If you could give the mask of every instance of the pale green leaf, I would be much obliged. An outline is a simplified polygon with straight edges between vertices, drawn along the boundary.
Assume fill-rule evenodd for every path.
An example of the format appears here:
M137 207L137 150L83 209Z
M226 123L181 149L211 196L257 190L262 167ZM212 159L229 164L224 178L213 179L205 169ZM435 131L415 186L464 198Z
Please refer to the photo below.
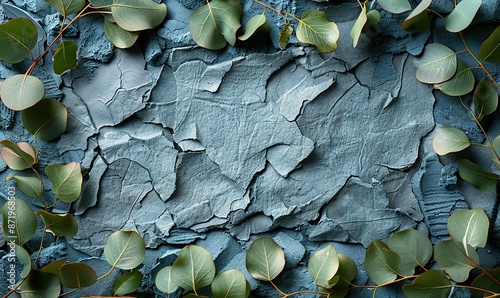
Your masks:
M368 1L365 1L365 2L362 9L351 30L350 35L353 40L353 47L356 47L358 43L363 29L368 19L367 16L368 5Z
M436 270L430 270L420 275L414 280L412 284L403 285L402 289L404 294L407 298L448 298L452 287L451 281L440 271Z
M408 0L378 0L377 3L385 10L390 12L394 14L398 14L411 10L411 6Z
M435 85L435 88L441 90L441 92L450 96L461 96L466 94L472 91L474 87L475 83L475 79L472 71L464 61L458 59L457 64L457 68L456 72L453 77L449 80Z
M456 33L462 31L468 27L471 23L477 12L482 4L482 0L461 0L456 6L452 12L447 17L445 26L448 31Z
M289 22L288 21L280 32L280 34L279 41L278 41L280 49L285 49L293 32L293 28Z
M341 298L346 296L348 292L347 289L351 287L351 281L355 279L357 275L358 270L356 265L352 259L348 255L338 254L339 266L338 270L334 278L329 282L330 286L334 281L335 284L330 289L336 293L331 295L331 298ZM337 281L333 280L338 277Z
M500 161L499 157L500 153L500 136L497 136L492 143L493 147L493 149L491 155L491 159L495 165L496 167L500 169Z
M29 197L36 198L40 198L43 190L42 183L37 177L21 176L11 174L7 176L6 181L15 180L19 189L25 194Z
M86 3L85 0L44 0L53 6L56 10L59 13L64 16L67 16L74 13L80 12L84 7Z
M417 69L416 74L418 80L424 83L435 84L449 80L455 74L457 67L457 60L456 55L450 48L438 43L433 43L426 46L424 50L424 54L420 57L414 58L414 64Z
M173 282L172 278L171 271L172 266L167 266L163 268L162 268L157 274L155 278L155 284L158 289L162 292L168 294L170 294L176 292L179 288L179 286Z
M477 57L486 61L491 62L500 63L500 26L498 26L490 36L483 42L481 46Z
M46 141L52 140L60 136L65 132L67 125L68 112L66 107L61 103L57 101L48 99L43 99L34 106L22 111L22 123L26 130L40 139ZM39 111L45 111L42 113Z
M500 177L496 174L482 170L479 166L468 160L464 159L459 160L458 166L459 172L460 177L471 184L478 189L486 192L494 189L497 183L500 179Z
M330 244L312 255L308 263L308 270L313 279L317 285L326 288L330 288L331 286L329 282L335 275L337 273L339 266L339 260L335 248Z
M243 41L247 40L251 37L255 35L257 32L261 34L265 34L269 31L270 25L267 19L264 14L259 14L261 15L256 15L249 19L245 25L243 29L243 33L237 38Z
M113 0L113 4L111 10L114 21L123 29L129 31L140 31L155 28L163 22L167 14L167 6L163 3L157 3L151 0Z
M367 21L364 28L363 27L363 31L365 31L369 28L367 27L373 27L379 24L380 20L381 20L381 16L378 10L371 10L367 12Z
M139 32L133 32L125 30L115 23L113 23L106 19L104 19L104 30L106 38L115 46L122 49L129 48L133 46L136 42L139 36Z
M127 294L132 293L137 290L140 286L142 282L143 278L143 274L135 269L131 271L124 274L118 278L116 280L113 287L114 295L122 296Z
M474 268L469 261L462 250L456 245L462 245L457 243L452 240L447 240L439 243L435 245L434 250L434 258L438 265L440 269L445 271L454 281L459 282L463 282L467 280L469 276L469 272ZM468 249L470 261L471 260L477 264L479 261L479 257L474 249L469 246Z
M427 8L429 7L433 0L422 0L407 18L406 18L401 27L404 30L410 32L421 32L430 29L430 20L427 12Z
M236 42L236 36L237 30L241 27L240 20L242 13L242 8L241 3L237 0L214 0L198 8L190 15L189 29L193 40L200 46L207 49L216 50L224 48L226 46L226 42L233 46Z
M230 269L232 270L225 271L216 276L211 286L212 293L215 298L247 298L250 293L250 288L249 284L244 275L241 271L234 269Z
M104 248L104 255L106 260L112 267L127 270L133 269L140 265L145 260L145 246L144 239L135 231L129 231L121 230L113 233L108 238Z
M398 275L397 269L399 268L400 260L399 256L394 252L390 251L386 244L379 240L373 240L367 250L365 255L364 266L368 275L375 283L379 285L394 281Z
M19 262L23 265L23 269L20 274L21 279L22 278L26 278L29 274L31 270L31 258L29 254L23 247L16 244L14 244L15 246L14 251L15 249L15 256Z
M50 263L39 269L44 272L53 274L57 276L59 273L60 269L66 262L63 260L57 260L55 261Z
M252 243L247 252L246 257L246 267L250 275L257 280L270 281L277 277L282 271L284 269L285 263L284 251L272 238L263 236L257 239Z
M77 233L78 229L78 225L74 217L70 214L52 214L42 210L40 210L35 214L41 216L45 225L45 228L50 230L54 235L59 236L63 236L71 238Z
M58 277L60 281L65 287L74 288L78 288L78 289L90 286L94 284L97 280L97 276L95 272L89 265L79 262L75 262L73 263L67 263L61 266L59 272Z
M485 247L487 242L489 227L489 220L483 209L474 209L470 210L461 210L454 213L448 218L447 230L454 241L462 244L463 248L466 253L470 250L467 246L468 245L473 248L481 247Z
M397 254L401 258L397 272L403 276L412 276L415 272L415 267L425 268L425 266L429 261L432 256L433 249L430 241L426 235L419 231L412 229L409 229L401 231L395 233L390 236L386 243L389 249Z
M59 44L57 48L52 59L53 61L53 69L56 74L61 74L68 70L76 68L78 64L77 55L77 44L73 41L64 41Z
M459 129L452 126L442 126L437 128L434 134L432 141L432 145L435 152L440 155L445 155L450 153L462 151L463 150L470 146L470 142L467 136L464 132Z
M311 44L317 47L318 51L326 53L334 51L337 47L337 42L339 38L340 34L337 26L334 22L330 22L324 12L314 9L309 9L304 12L298 24L296 35L299 41L306 44Z
M19 74L10 77L5 80L0 87L0 97L5 106L12 110L19 111L26 109L34 105L42 99L45 93L45 87L39 79L33 76L27 75Z
M491 292L496 293L500 293L500 283L498 282L500 279L500 268L495 268L487 270L475 278L471 285L470 293L472 298L481 298L486 296L490 294ZM483 289L486 291L481 291L476 289Z
M62 201L66 203L70 203L76 201L79 197L81 193L83 178L81 171L81 167L79 163L75 162L72 162L68 164L52 164L46 167L45 172L52 184L52 189L56 197Z
M59 297L61 289L61 285L58 277L50 273L48 273L35 269L31 273L20 286L18 291L22 298L55 298Z
M36 26L31 20L24 18L16 18L0 25L0 59L8 63L18 63L24 60L35 46L38 39L38 32Z
M215 276L216 270L212 257L206 249L202 247L194 245L188 245L181 250L177 259L172 266L171 271L171 277L174 283L180 287L187 290L196 290L211 284Z
M5 237L8 241L14 241L17 245L22 245L29 241L36 231L37 225L37 220L34 213L24 200L17 198L13 200L9 200L1 207L2 217L2 226Z
M479 81L473 96L474 105L476 112L478 120L482 120L483 116L488 115L492 113L497 110L498 104L498 95L497 90L494 84L488 78L484 78Z
M0 150L0 154L3 160L8 167L14 170L22 170L27 169L33 166L37 161L36 157L36 153L33 147L29 144L25 142L15 143L9 140L0 141L0 143L3 146Z

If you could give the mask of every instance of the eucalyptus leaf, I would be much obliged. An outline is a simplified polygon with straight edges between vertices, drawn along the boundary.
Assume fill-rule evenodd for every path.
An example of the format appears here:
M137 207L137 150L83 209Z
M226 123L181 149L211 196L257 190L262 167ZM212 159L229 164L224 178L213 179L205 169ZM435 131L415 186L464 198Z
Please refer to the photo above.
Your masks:
M133 270L122 275L116 279L113 287L114 295L122 296L127 294L132 293L137 290L140 286L142 282L143 278L143 274L136 269Z
M386 244L379 240L373 240L369 246L367 250L365 255L364 266L369 276L376 284L380 285L388 283L393 281L397 278L398 274L397 270L399 267L400 261L400 257L394 252L389 250Z
M41 182L37 177L21 176L11 174L7 176L6 181L8 181L12 180L16 181L18 188L25 194L29 197L36 198L41 198L42 190L43 192L43 187Z
M49 99L43 99L32 107L29 108L22 111L22 122L25 129L36 137L42 140L47 141L53 140L61 135L65 132L67 126L68 112L66 107L61 103L57 101ZM43 114L39 112L43 110Z
M470 146L470 142L467 136L464 132L457 128L452 126L442 126L437 128L434 134L432 141L432 145L435 152L440 155L445 155L450 153L462 151Z
M112 267L127 270L133 269L140 265L145 260L145 246L144 239L135 231L129 231L121 230L113 233L108 238L104 248L104 255L106 260Z
M257 280L270 281L277 277L282 271L285 265L285 258L283 249L271 238L265 236L257 239L250 245L246 255L246 267L250 275Z
M113 4L111 10L113 18L120 27L128 31L140 31L155 28L163 22L167 14L167 6L163 3L157 3L151 0L113 0Z
M38 31L33 21L25 18L16 18L0 25L0 59L8 63L18 63L24 60L35 46L38 39Z
M134 32L125 30L115 23L113 23L106 19L104 19L104 30L106 38L112 43L115 47L123 49L132 47L136 42L139 36L139 32Z
M448 15L445 26L448 31L456 33L464 30L470 25L476 14L482 4L482 0L461 0L456 6L452 12Z
M351 281L355 279L357 275L358 270L356 265L352 259L348 256L343 254L338 254L339 266L338 270L335 276L339 278L331 288L331 290L335 292L331 297L334 298L341 298L346 296L348 292L348 288L352 287L351 286ZM331 280L329 283L332 284Z
M363 29L368 19L367 15L368 5L368 1L365 1L365 2L359 15L351 30L350 35L353 40L353 47L356 47L358 43Z
M173 282L172 278L171 271L172 266L167 266L158 271L158 272L155 278L155 284L158 289L162 292L168 294L170 294L176 292L179 288L179 286Z
M60 281L65 287L74 288L78 288L78 289L90 286L94 284L97 280L97 276L94 270L88 265L84 263L78 262L72 263L67 263L61 266L59 272L58 277Z
M57 47L53 57L53 69L56 74L61 74L68 70L76 68L78 64L77 55L77 44L73 41L63 41Z
M52 164L46 167L45 172L52 184L52 189L56 197L62 201L66 203L70 203L76 201L79 197L81 193L83 178L81 171L81 167L79 163L75 162L72 162L68 164Z
M9 200L1 207L2 219L2 226L5 237L8 241L14 241L17 245L22 245L29 241L36 231L37 225L37 220L34 213L24 200L16 198L13 200Z
M500 293L500 283L497 281L500 280L500 268L495 268L491 269L488 269L484 272L475 278L471 285L470 293L472 298L481 298L486 296L491 292L496 293ZM484 289L484 292L476 289Z
M249 19L245 25L243 31L242 35L241 35L237 38L243 41L247 40L251 37L258 32L264 34L265 34L269 31L270 25L267 19L264 14L259 14L261 15L256 15Z
M21 285L18 292L22 298L56 298L60 296L61 285L58 277L50 273L48 273L35 269L33 269L30 274Z
M365 31L369 28L367 27L373 27L379 24L380 20L381 20L381 16L379 12L380 11L375 10L371 10L366 13L367 18L367 21L363 29L363 31Z
M335 248L330 244L312 255L308 263L308 270L313 279L317 285L325 288L329 288L332 286L329 282L335 275L337 273L339 266L339 260Z
M430 29L430 20L427 12L427 8L429 7L433 0L422 0L412 12L405 20L401 26L403 30L410 32L421 32Z
M454 241L462 244L465 252L469 251L467 245L469 245L473 248L481 247L485 247L487 242L489 227L489 220L483 209L477 209L465 210L461 210L454 213L448 218L447 228L450 235Z
M171 271L171 277L174 283L180 287L187 290L193 290L195 291L211 284L214 279L216 271L212 257L206 249L202 247L194 245L188 245L181 250L177 259L172 266Z
M449 80L435 85L435 88L450 96L461 96L466 94L472 91L474 87L475 83L475 79L471 68L462 60L457 60L457 68L456 72L453 77Z
M467 280L469 276L469 272L474 268L469 261L462 250L458 248L458 244L451 240L446 240L439 243L435 245L434 250L434 258L438 265L440 269L445 271L454 281L459 282L463 282ZM477 264L479 263L479 257L474 249L469 246L468 250L470 259Z
M3 160L8 167L14 170L22 170L27 169L33 166L37 162L36 157L36 153L33 147L29 144L25 142L15 143L9 140L0 141L0 143L3 146L0 150L0 154Z
M243 273L236 269L232 269L223 272L216 276L211 285L212 295L213 293L214 298L247 298L250 294L250 286Z
M16 244L15 245L15 255L18 261L23 265L23 269L20 274L20 277L24 279L28 276L31 270L31 258L29 254L23 247Z
M491 155L491 159L495 165L496 167L500 169L500 160L498 155L500 155L500 136L497 136L492 143L493 147L493 149Z
M486 61L491 62L500 63L500 26L498 26L493 32L481 45L480 49L478 53L478 58L482 59Z
M314 9L309 9L304 12L298 24L296 35L299 41L303 43L315 45L318 51L325 53L332 52L337 48L337 44L340 34L337 26L334 22L330 22L324 12Z
M436 270L430 270L420 275L414 280L412 284L403 285L402 289L404 294L407 298L420 298L424 297L443 298L448 298L452 287L451 281L440 271Z
M417 69L416 74L418 80L424 83L435 84L449 80L455 73L457 69L457 60L455 52L443 45L438 43L433 43L426 46L424 50L424 54L420 57L414 58L414 64Z
M45 228L50 230L54 235L59 236L63 236L71 238L77 233L78 229L78 225L74 217L70 214L52 214L42 210L38 210L36 214L37 216L41 216L45 224Z
M56 260L40 268L40 270L44 272L53 274L57 276L59 273L60 269L66 262L63 260Z
M232 46L236 43L236 36L237 30L241 27L240 20L242 13L242 8L241 3L237 0L214 0L198 8L191 14L189 24L189 30L194 41L200 46L207 49L216 50L224 48L228 42Z
M1 85L0 94L1 99L5 106L14 111L21 111L34 105L42 99L45 93L45 87L39 79L30 75L19 74L7 78Z
M471 184L478 189L485 192L490 191L495 188L496 184L500 179L500 177L496 174L482 170L481 168L469 160L463 159L459 161L458 165L459 173L460 177Z
M282 30L281 29L279 39L278 43L281 50L285 49L293 32L293 28L289 22L287 22L284 26Z
M409 229L401 231L395 233L390 236L386 243L389 249L397 254L401 258L397 272L403 276L412 276L415 272L415 267L420 266L418 267L424 268L432 256L433 251L432 244L426 235L419 231L412 229Z
M408 0L378 0L377 3L385 10L390 12L394 14L398 14L411 10L411 6Z
M473 96L474 105L476 112L477 116L476 116L478 120L482 120L483 116L491 114L497 110L498 104L498 95L497 90L494 84L487 78L484 78L479 81Z
M85 0L44 0L53 6L56 10L59 13L64 16L67 16L71 14L79 12L84 8L86 3Z

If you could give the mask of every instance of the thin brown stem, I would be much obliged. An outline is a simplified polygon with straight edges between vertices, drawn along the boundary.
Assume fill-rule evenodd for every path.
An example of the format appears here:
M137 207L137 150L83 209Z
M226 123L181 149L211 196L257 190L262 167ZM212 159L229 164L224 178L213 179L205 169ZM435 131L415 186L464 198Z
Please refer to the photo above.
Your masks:
M282 295L284 296L282 297L287 297L287 294L285 293L275 285L272 281L273 280L269 280L270 283L275 289L277 291Z

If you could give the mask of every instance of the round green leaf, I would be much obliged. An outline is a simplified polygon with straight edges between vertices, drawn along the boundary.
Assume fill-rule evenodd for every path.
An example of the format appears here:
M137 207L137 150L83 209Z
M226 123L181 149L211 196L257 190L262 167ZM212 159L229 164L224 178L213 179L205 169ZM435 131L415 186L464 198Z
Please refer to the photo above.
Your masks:
M422 274L417 277L412 284L408 285L403 285L402 289L405 296L409 298L420 298L424 297L441 298L448 298L452 287L451 283L441 271L435 270L430 270Z
M89 265L79 262L73 263L67 263L61 266L59 272L58 276L61 283L65 286L71 288L78 288L78 289L90 286L94 284L97 280L97 276L95 272Z
M247 298L250 294L250 288L249 284L244 275L240 270L232 269L227 271L220 273L213 281L211 288L214 298Z
M375 283L379 285L394 281L398 275L397 269L399 268L400 260L399 256L394 252L390 251L386 244L379 240L373 240L367 250L365 255L364 266L369 276Z
M334 51L337 47L337 42L339 38L340 34L337 26L334 22L330 22L324 12L314 9L309 9L304 12L298 24L296 35L299 41L306 44L311 44L317 47L318 51L326 53Z
M137 290L142 283L143 275L142 273L135 269L129 272L128 272L117 278L114 284L114 294L119 296L128 294L133 292Z
M83 0L44 0L53 6L56 10L59 13L64 16L67 16L74 13L80 12L84 7L87 1Z
M120 26L105 19L104 20L104 30L106 38L115 46L122 49L129 48L134 45L137 40L139 36L139 32L133 32L122 29Z
M257 280L270 281L278 276L284 268L285 264L285 258L283 249L270 237L260 237L251 244L246 255L246 267L250 275Z
M470 146L470 142L468 138L463 131L457 128L450 126L442 126L437 128L434 134L432 141L433 148L436 153L440 155L445 155L449 153L457 152L461 151Z
M472 91L474 87L475 83L475 79L472 71L464 61L458 59L457 64L457 68L456 72L453 77L449 80L435 85L435 88L441 90L445 94L452 96L461 96L466 94Z
M403 276L412 276L415 272L415 267L420 266L418 267L424 268L432 256L433 249L432 244L426 235L419 231L413 229L409 229L397 232L390 236L386 243L389 249L397 254L401 258L397 272Z
M456 33L462 31L468 27L471 23L477 12L482 4L482 0L461 0L456 6L452 12L447 17L445 26L448 31Z
M172 266L171 271L171 277L174 283L180 287L187 290L196 290L211 284L215 276L216 269L211 255L207 250L202 247L194 245L188 245L181 250L177 259Z
M0 141L0 143L3 146L0 150L0 154L3 160L8 167L14 170L22 170L27 169L33 166L37 162L36 157L36 153L33 147L29 144L25 142L15 143L9 140Z
M270 25L267 19L264 14L259 14L261 15L256 15L249 19L245 25L243 31L242 35L241 35L237 38L243 41L247 40L257 32L265 34L269 31Z
M371 10L367 12L367 21L363 29L365 32L367 29L367 27L374 26L375 26L380 23L381 17L381 16L378 10Z
M496 174L482 170L479 166L468 160L464 159L459 160L458 166L459 172L460 177L471 184L478 189L486 192L494 189L497 183L500 179L500 177Z
M424 83L435 84L449 80L455 73L457 68L457 61L456 54L451 49L441 44L433 43L426 46L424 50L424 54L420 57L416 57L414 60L414 64L417 69L416 74L418 80Z
M487 78L483 78L483 79L479 81L473 96L474 105L476 112L478 120L482 120L483 116L488 115L492 113L497 110L498 104L498 95L497 90L494 84Z
M18 261L23 265L23 269L19 276L22 278L26 278L29 274L31 270L31 258L29 254L23 247L16 244L15 245L15 255Z
M288 43L292 33L293 33L293 29L290 23L288 21L280 32L279 41L278 41L280 49L285 49Z
M334 298L339 298L347 296L348 288L352 287L351 281L355 279L357 275L358 270L356 265L352 259L348 255L338 254L339 266L338 270L334 278L329 283L330 285L333 284L334 279L338 277L338 279L330 289L336 293L330 297Z
M26 18L16 18L0 25L0 59L8 63L18 63L24 60L34 47L36 45L38 38L38 32L34 23L30 20Z
M43 99L34 106L22 111L22 121L25 129L36 137L40 138L41 140L48 141L56 138L65 132L67 124L68 113L66 107L61 103L57 101L48 99ZM43 110L43 114L39 112Z
M112 15L116 23L125 30L130 31L138 31L155 28L163 22L167 14L167 6L163 3L157 3L151 0L113 0L113 5L111 9Z
M385 10L390 12L394 14L398 14L411 10L411 6L408 0L377 0L378 4Z
M36 77L28 75L19 74L10 77L5 80L0 87L0 97L5 106L12 110L19 111L26 109L34 105L42 99L45 92L45 88L42 82Z
M426 11L432 2L432 0L422 0L418 5L412 12L405 20L402 25L402 29L408 32L421 32L430 29L430 20L427 11Z
M241 3L237 0L214 0L198 8L190 15L189 29L193 40L200 46L207 49L216 50L224 48L227 42L232 45L234 45L236 41L236 31L241 27L240 20L242 13L242 8Z
M76 201L79 197L81 193L83 177L82 178L81 168L80 164L76 162L72 162L68 164L52 164L46 167L45 172L52 184L52 189L57 198L66 203L70 203Z
M496 166L496 167L500 169L500 161L498 157L495 153L495 152L500 155L500 136L497 136L492 143L494 151L494 153L492 149L491 158L491 159Z
M68 70L76 68L78 64L77 55L77 46L75 42L71 41L63 41L57 47L53 57L53 69L56 74L61 74Z
M29 241L36 231L37 225L37 220L35 214L27 204L21 199L16 198L15 200L9 200L1 207L2 217L2 227L7 240L12 241L19 245L22 245Z
M173 293L179 289L179 286L173 282L171 274L171 266L167 266L163 268L157 273L157 274L155 278L155 284L156 286L161 292L169 294Z
M36 177L29 177L13 175L12 174L7 176L6 181L15 180L20 190L29 197L36 198L40 198L42 193L43 187L41 181Z
M24 298L55 298L59 297L61 286L58 277L50 273L48 273L35 269L31 273L22 284L19 288L19 294Z
M368 1L365 1L365 2L361 11L356 21L351 30L350 35L353 40L353 47L356 47L358 43L363 29L368 19L367 15L368 5Z
M475 289L470 289L471 297L474 298L480 298L485 297L485 293L487 296L491 292L496 293L500 293L500 285L497 280L500 280L500 268L490 269L485 271L488 273L483 273L476 277L472 283L471 286L475 288ZM482 289L487 290L484 292L476 289Z
M58 276L60 269L66 262L63 260L58 260L53 262L52 262L42 267L40 270L44 272L53 274L57 276Z
M109 237L104 248L104 253L106 261L114 268L117 268L125 270L133 269L140 265L144 260L145 256L145 244L143 238L135 231L129 231L121 230L113 233Z
M479 51L478 56L479 58L484 60L490 62L500 63L500 25L494 31L482 44Z
M70 214L52 214L47 212L40 210L35 214L41 216L44 222L46 229L49 229L54 235L59 236L63 236L71 238L77 233L78 229L78 225L74 217Z
M486 246L489 228L489 220L483 209L474 209L470 210L461 210L454 213L448 218L447 230L454 241L462 244L465 252L468 252L466 245L470 245L473 248Z
M339 266L339 261L338 257L337 252L331 244L313 254L308 263L308 270L313 279L317 285L326 288L330 288L331 286L329 282L335 275L337 273Z
M445 271L454 281L459 282L463 282L467 280L469 276L469 272L474 268L470 263L464 253L457 245L461 245L456 243L452 240L447 240L439 243L435 245L434 250L434 258L438 265L440 269ZM468 250L470 259L478 265L479 257L474 249L469 246Z

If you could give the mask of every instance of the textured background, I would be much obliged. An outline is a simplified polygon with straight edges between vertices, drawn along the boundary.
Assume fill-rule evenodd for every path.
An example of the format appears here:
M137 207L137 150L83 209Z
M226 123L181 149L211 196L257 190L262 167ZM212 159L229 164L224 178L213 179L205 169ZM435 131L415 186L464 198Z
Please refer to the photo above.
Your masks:
M314 48L298 44L293 37L287 50L277 51L275 43L283 20L268 12L272 30L268 39L210 52L195 46L188 32L189 14L205 1L169 0L167 20L161 27L142 35L138 45L129 50L114 50L104 36L101 17L91 16L78 21L65 38L75 40L79 46L79 67L61 77L53 74L49 59L34 72L47 86L47 98L61 99L70 112L68 132L55 142L39 143L41 169L51 163L79 161L86 173L82 198L74 205L58 204L56 210L74 212L79 223L79 233L72 240L59 239L42 251L41 264L60 258L85 261L103 273L109 268L101 256L107 236L118 229L135 229L144 236L148 249L146 261L141 270L146 276L142 290L152 296L155 273L162 267L171 264L182 246L193 243L206 247L214 256L218 270L238 268L244 271L245 252L252 240L261 235L271 235L285 250L287 267L276 283L288 291L310 288L313 284L305 265L310 254L327 243L333 243L337 250L352 257L361 270L356 284L365 284L367 278L361 267L366 246L375 238L384 239L397 230L416 228L429 234L433 242L446 238L446 218L456 210L479 207L485 208L493 223L496 219L495 192L482 193L457 180L455 158L438 159L430 146L430 133L436 125L453 125L465 130L472 140L482 142L483 136L457 99L444 96L416 80L413 59L429 42L442 42L457 51L464 48L458 38L444 30L443 22L437 19L431 32L408 34L399 28L405 16L395 16L380 10L382 17L377 34L363 35L358 48L353 49L349 32L359 12L357 3L350 1L268 1L271 6L300 16L307 8L320 8L338 25L341 33L338 50L330 54L320 54ZM498 24L500 0L486 0L475 19L482 29L472 28L467 36L474 50ZM39 0L15 0L13 4L25 10L42 25L50 41L59 30L59 17L46 2ZM1 106L0 139L33 140L22 128L19 116ZM252 15L262 12L262 7L249 0L243 0L243 23ZM268 297L277 295L270 287L248 278L257 296ZM5 201L7 188L13 184L4 180L10 171L0 160L0 195ZM87 291L97 295L111 294L111 276ZM0 79L22 71L23 67L0 64ZM444 15L452 10L452 1L434 1L432 8ZM496 247L480 251L490 267L497 264ZM497 112L485 126L495 137L500 131ZM489 152L473 151L479 161L487 159ZM498 80L500 68L487 65ZM34 239L27 245L35 251L40 239ZM380 296L398 296L387 289ZM371 296L367 290L352 296ZM5 17L0 8L0 21Z

